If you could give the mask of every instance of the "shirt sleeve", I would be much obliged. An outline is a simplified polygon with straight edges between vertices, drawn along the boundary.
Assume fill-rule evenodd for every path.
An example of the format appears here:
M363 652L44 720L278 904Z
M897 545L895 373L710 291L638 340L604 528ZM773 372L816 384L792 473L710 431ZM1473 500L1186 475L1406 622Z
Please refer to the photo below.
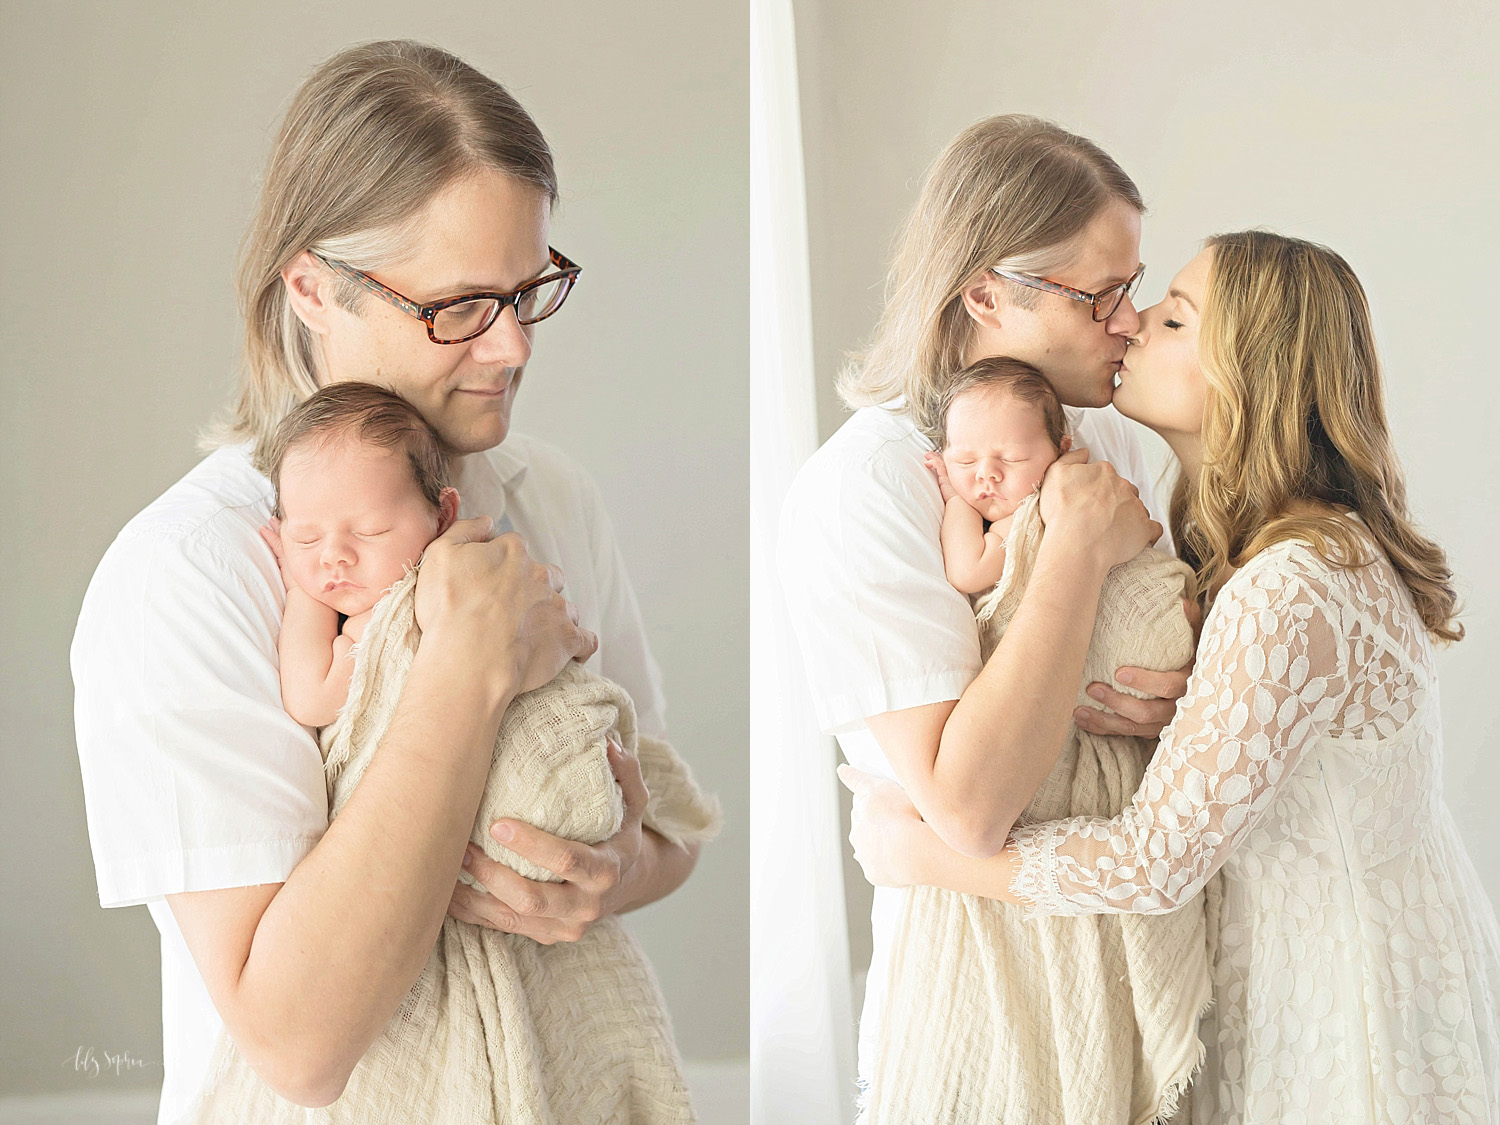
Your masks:
M1016 828L1011 837L1022 863L1010 889L1027 905L1027 916L1170 912L1197 894L1270 805L1304 750L1328 729L1348 698L1353 674L1348 626L1325 565L1300 563L1288 555L1243 572L1224 587L1207 622L1188 694L1161 739L1146 776L1129 806L1114 819L1081 817Z
M969 600L947 583L939 541L943 504L935 481L921 463L920 452L901 449L880 454L884 458L909 457L914 464L841 464L830 469L811 460L795 478L782 512L777 543L777 566L821 728L832 735L859 728L867 717L958 698L982 667L977 629Z
M581 467L576 470L580 495L587 523L600 607L599 636L602 674L621 685L630 694L635 705L640 734L666 740L665 705L659 667L650 649L636 596L612 524L594 480Z
M284 881L328 826L326 794L320 752L310 732L290 718L281 707L276 651L282 594L258 563L189 535L145 533L119 539L102 560L85 597L71 651L77 743L100 900L103 907L136 905L174 893Z

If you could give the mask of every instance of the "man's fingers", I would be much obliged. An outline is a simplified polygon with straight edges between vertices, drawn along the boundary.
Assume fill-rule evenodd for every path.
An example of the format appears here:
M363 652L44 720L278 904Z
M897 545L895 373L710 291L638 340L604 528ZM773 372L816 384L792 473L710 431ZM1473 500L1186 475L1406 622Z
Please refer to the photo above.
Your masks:
M1059 456L1055 464L1086 464L1089 460L1089 449L1085 446L1078 446Z
M505 819L495 822L491 834L502 845L566 881L578 883L588 881L592 876L591 851L587 846L552 835L521 821ZM545 903L541 900L552 885L534 882L499 864L494 864L514 879L506 879L519 901L493 887L482 877L476 875L495 896L508 903L521 914L544 912Z
M483 515L479 517L456 521L435 541L453 544L489 541L493 529L494 521L489 515Z
M1116 670L1116 680L1150 696L1161 699L1174 700L1181 698L1186 694L1188 675L1192 665L1190 664L1181 669L1158 671L1132 667L1122 667Z
M639 757L627 753L611 735L607 752L610 765L615 777L621 788L625 806L626 820L640 820L649 801L649 791L644 780Z
M1081 707L1075 709L1073 716L1076 725L1081 729L1093 734L1108 736L1155 737L1155 732L1148 731L1140 725L1121 716L1093 708Z
M579 640L573 659L581 663L591 658L597 650L599 644L597 634L589 630L578 628Z
M548 582L550 587L554 592L561 593L564 587L565 581L565 577L563 572L560 567L548 564L546 567Z
M1111 711L1144 727L1160 727L1170 720L1175 709L1173 701L1162 699L1142 699L1119 692L1102 683L1096 683L1089 686L1088 694Z

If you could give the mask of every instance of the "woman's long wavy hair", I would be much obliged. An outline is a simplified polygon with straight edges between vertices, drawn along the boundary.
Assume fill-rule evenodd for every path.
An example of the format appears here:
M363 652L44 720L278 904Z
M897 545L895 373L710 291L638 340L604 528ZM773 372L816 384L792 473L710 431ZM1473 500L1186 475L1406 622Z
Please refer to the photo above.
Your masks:
M550 149L529 113L498 83L443 49L409 40L376 41L347 49L318 65L295 94L271 152L256 213L242 246L237 288L246 337L239 388L224 414L203 433L200 449L251 439L263 457L283 416L318 389L313 337L291 308L280 272L300 254L310 250L370 272L397 264L416 250L416 220L432 197L457 180L480 169L496 169L534 187L551 203L557 202L557 181ZM344 281L334 293L340 305L354 311L367 296L354 282Z
M974 327L960 296L975 277L995 267L1042 275L1064 266L1075 254L1075 242L1099 211L1116 199L1142 212L1145 206L1135 184L1109 155L1090 141L1046 120L1022 115L1001 115L980 120L953 139L933 164L898 238L887 280L885 308L870 347L847 366L838 380L839 394L850 408L884 404L904 395L906 413L925 431L940 424L940 399L947 381L962 369ZM1036 290L1008 283L1011 303L1031 309L1042 296Z
M1390 439L1369 307L1360 283L1344 259L1324 246L1255 229L1209 238L1213 256L1198 340L1199 360L1208 388L1202 437L1203 467L1198 479L1181 478L1171 500L1170 521L1180 552L1196 568L1200 588L1210 598L1234 569L1271 544L1293 538L1307 538L1324 557L1348 568L1372 561L1366 541L1347 520L1332 514L1308 514L1307 503L1357 513L1372 539L1395 567L1429 633L1443 641L1458 641L1465 631L1456 620L1456 593L1444 550L1416 530L1407 511L1405 482Z

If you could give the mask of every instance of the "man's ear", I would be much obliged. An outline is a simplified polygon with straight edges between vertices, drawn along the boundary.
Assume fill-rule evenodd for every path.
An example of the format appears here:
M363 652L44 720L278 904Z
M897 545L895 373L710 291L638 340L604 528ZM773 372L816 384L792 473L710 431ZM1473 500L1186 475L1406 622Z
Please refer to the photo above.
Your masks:
M446 486L440 493L438 535L442 535L456 520L460 502L460 496L456 489Z
M969 317L984 328L997 329L1001 327L1001 314L1007 304L1001 285L1001 280L988 270L972 278L960 294Z
M308 251L304 251L282 269L281 276L292 310L305 326L316 335L327 335L329 317L335 307L333 299L334 288L337 282L329 270Z

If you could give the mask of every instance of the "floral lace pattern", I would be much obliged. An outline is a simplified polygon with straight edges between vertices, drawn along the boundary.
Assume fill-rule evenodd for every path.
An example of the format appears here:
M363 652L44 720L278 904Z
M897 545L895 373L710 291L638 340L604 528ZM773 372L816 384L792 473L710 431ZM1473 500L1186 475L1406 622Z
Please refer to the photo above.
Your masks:
M1079 818L1017 828L1012 835L1022 862L1012 890L1028 902L1028 914L1160 913L1182 906L1222 869L1223 901L1213 973L1216 1007L1201 1027L1210 1054L1194 1088L1193 1120L1226 1123L1500 1121L1500 934L1490 905L1441 796L1441 730L1431 645L1403 585L1383 556L1364 568L1340 570L1300 542L1267 548L1225 584L1205 624L1192 681L1132 803L1115 819Z

